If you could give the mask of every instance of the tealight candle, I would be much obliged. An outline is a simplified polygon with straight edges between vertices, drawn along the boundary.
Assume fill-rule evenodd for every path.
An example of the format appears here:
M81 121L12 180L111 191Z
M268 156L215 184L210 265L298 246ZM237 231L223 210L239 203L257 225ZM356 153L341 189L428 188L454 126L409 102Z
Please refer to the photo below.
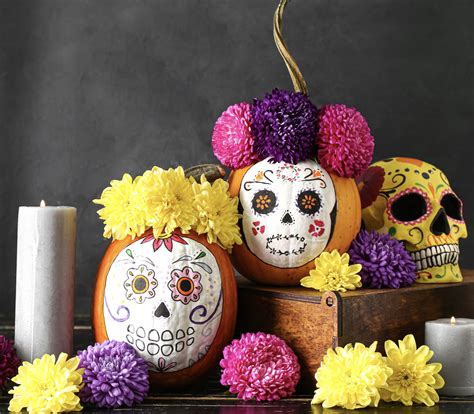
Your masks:
M448 396L467 396L474 395L474 319L460 318L453 317L426 322L425 327L425 343L434 351L433 361L442 363L443 367L440 373L445 381L445 385L438 393Z
M15 333L15 346L21 359L31 361L47 353L58 355L61 351L72 355L73 347L74 291L76 224L76 209L72 207L51 207L42 202L39 207L20 207L18 219L17 269L16 290Z

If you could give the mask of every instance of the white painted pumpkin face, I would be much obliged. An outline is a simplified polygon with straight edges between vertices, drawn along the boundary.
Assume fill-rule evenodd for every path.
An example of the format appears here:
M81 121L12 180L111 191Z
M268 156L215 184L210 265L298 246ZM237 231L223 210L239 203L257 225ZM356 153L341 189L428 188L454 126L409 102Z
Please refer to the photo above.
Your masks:
M329 174L314 160L306 160L295 165L283 162L273 163L266 159L253 165L244 175L239 194L240 202L243 209L242 227L245 240L251 252L265 263L281 268L299 267L318 257L325 249L330 239L332 226L331 213L335 208L336 202L335 188Z
M148 363L152 371L169 372L177 371L190 367L207 353L216 335L220 322L222 311L222 302L221 277L218 264L214 256L204 245L190 238L173 235L170 239L156 241L151 237L142 238L134 242L120 252L112 264L106 280L103 309L106 329L108 338L130 343Z

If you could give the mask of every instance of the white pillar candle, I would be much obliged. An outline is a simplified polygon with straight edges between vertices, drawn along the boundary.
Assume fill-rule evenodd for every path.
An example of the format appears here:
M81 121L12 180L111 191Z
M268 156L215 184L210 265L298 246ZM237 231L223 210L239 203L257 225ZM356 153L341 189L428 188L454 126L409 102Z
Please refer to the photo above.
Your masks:
M73 353L74 291L76 224L76 209L72 207L56 207L44 206L43 201L41 207L20 207L18 218L17 271L16 288L15 343L19 358L30 361L47 353L57 355L61 352Z
M426 322L425 327L425 343L434 351L433 361L442 363L443 367L441 371L441 374L445 381L445 386L438 392L442 395L451 396L467 396L474 395L474 319L458 318L453 317Z

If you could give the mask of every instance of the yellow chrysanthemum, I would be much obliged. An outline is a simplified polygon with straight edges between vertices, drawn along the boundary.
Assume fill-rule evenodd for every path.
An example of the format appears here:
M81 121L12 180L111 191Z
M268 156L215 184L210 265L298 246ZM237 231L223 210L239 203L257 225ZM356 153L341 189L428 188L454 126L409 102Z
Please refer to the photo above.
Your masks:
M361 279L358 273L363 267L359 264L349 265L349 256L346 252L341 256L337 250L333 250L331 253L323 252L315 261L316 268L310 271L310 275L302 278L300 282L302 286L315 289L322 292L329 291L339 291L344 292L347 290L353 290L362 286Z
M29 413L38 413L57 412L78 411L82 410L79 397L75 394L82 388L82 379L83 369L77 369L79 362L79 358L75 357L68 360L66 353L61 353L56 361L55 355L45 355L40 359L35 359L33 363L25 362L19 367L18 375L11 379L18 385L8 392L14 395L9 404L9 411L18 412L26 408Z
M238 213L238 199L231 197L228 191L229 184L222 179L218 179L211 184L202 175L200 183L194 182L192 186L194 193L194 204L197 214L197 221L193 228L198 234L207 233L207 239L209 243L217 243L226 249L230 249L233 244L242 244L238 222L240 216Z
M98 211L99 216L104 222L104 237L120 240L123 239L129 235L133 237L140 235L146 230L146 221L145 200L142 188L139 184L141 176L134 179L128 174L124 174L122 180L111 180L111 186L106 188L102 193L100 199L93 200L94 203L103 205L104 207Z
M381 396L386 401L399 401L407 406L411 406L413 402L432 406L439 401L439 397L436 391L444 386L444 379L438 374L443 366L439 363L434 363L428 364L434 353L425 345L417 348L415 339L413 335L407 335L404 339L398 341L398 347L392 340L385 341L386 363L393 371L387 382L387 386L381 390Z
M321 404L325 409L338 406L348 409L355 409L370 406L378 406L380 399L379 388L386 385L387 378L391 375L392 370L386 366L380 353L376 352L377 342L374 342L369 348L360 343L356 343L354 347L350 344L334 349L329 349L316 373L317 389L311 404Z
M194 210L192 201L193 193L191 181L185 177L184 169L181 167L165 170L154 166L153 169L145 172L139 183L145 195L146 221L146 225L153 228L153 233L155 238L166 237L170 235L175 229L180 228L183 233L188 233L196 220L196 214Z

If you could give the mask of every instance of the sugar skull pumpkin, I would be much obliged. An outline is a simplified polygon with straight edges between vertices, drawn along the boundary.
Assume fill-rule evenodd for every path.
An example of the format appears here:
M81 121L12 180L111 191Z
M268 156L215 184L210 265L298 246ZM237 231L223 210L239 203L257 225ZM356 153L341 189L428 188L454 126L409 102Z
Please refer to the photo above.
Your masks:
M405 248L409 251L417 266L417 281L424 283L441 283L458 282L462 280L459 264L459 239L467 237L467 229L464 221L462 201L453 190L446 175L438 168L426 162L409 158L396 157L383 160L372 164L359 179L363 211L363 222L367 229L389 234L395 238L404 242Z
M224 346L232 339L236 316L236 288L232 266L226 249L215 243L210 243L205 234L198 235L194 230L183 232L177 229L156 238L151 228L142 234L131 235L111 243L105 254L98 271L93 302L93 324L96 341L102 342L108 339L123 341L133 346L148 363L151 382L161 388L183 386L200 378L217 364ZM104 195L114 190L110 187L104 191L101 201L107 208L110 203ZM134 191L148 197L147 189L136 187ZM167 179L166 172L160 172L163 183ZM183 175L181 185L189 184ZM205 191L212 191L212 186L208 186ZM172 202L169 196L166 203ZM129 203L136 202L132 198Z
M360 203L356 185L353 179L340 177L333 173L328 173L315 159L308 159L295 164L280 162L272 162L267 158L245 168L233 171L229 180L231 194L239 197L242 215L241 226L244 243L234 247L232 255L233 262L239 272L250 279L260 283L280 285L296 285L314 266L314 259L324 251L331 251L337 249L342 252L347 250L359 229L361 217Z

